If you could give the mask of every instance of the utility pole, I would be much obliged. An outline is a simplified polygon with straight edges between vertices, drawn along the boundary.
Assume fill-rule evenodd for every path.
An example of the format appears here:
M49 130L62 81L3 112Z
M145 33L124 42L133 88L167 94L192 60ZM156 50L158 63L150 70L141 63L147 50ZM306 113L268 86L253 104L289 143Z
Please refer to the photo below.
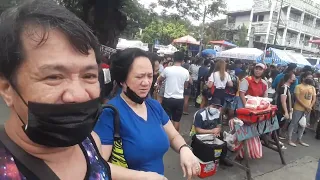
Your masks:
M205 20L207 12L207 6L205 6L203 17L202 25L201 34L200 42L199 51L199 55L201 55L203 43L205 26Z
M275 36L274 45L276 45L276 43L278 32L280 21L282 9L284 0L281 0L281 3L279 12L277 25L276 30Z

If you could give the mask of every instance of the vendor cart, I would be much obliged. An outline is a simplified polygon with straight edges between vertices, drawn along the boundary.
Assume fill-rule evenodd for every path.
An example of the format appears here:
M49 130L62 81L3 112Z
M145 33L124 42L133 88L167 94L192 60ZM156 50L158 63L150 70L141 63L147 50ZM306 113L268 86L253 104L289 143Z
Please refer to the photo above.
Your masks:
M235 160L239 156L241 149L237 150L235 153L235 157L228 161L236 166L246 171L247 179L247 180L251 180L252 179L251 172L249 164L249 156L247 146L247 140L251 139L251 138L260 136L266 134L271 133L272 139L271 141L270 137L267 141L268 142L262 141L262 145L279 153L280 158L283 165L286 165L285 158L284 160L283 152L279 143L278 135L274 131L278 129L279 129L279 124L277 119L276 116L274 116L267 120L256 122L258 123L248 124L244 124L241 126L238 124L234 124L234 127L235 135L238 141L243 143L244 153L243 162L244 160L244 165Z

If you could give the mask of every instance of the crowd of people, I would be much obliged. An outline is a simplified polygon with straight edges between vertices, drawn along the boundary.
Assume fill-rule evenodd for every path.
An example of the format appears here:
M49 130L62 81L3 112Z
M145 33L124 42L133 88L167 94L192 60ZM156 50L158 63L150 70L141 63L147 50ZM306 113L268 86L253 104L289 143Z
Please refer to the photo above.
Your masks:
M277 114L281 129L277 132L283 140L287 138L289 146L298 146L293 140L293 135L297 133L297 142L304 146L310 146L302 140L306 128L319 121L320 110L318 76L311 67L298 68L294 63L284 67L231 59L223 59L207 57L188 58L181 51L167 57L160 57L155 54L146 52L140 49L132 48L117 52L108 59L101 56L99 42L87 25L66 9L49 0L32 0L2 14L0 22L0 83L0 95L10 110L10 117L0 129L0 179L64 179L106 180L111 179L165 180L163 158L170 146L179 155L183 176L189 179L200 174L199 158L180 134L180 120L189 113L189 103L200 109L194 115L194 134L211 134L223 140L222 128L232 118L236 116L235 110L246 106L246 96L272 97L279 110ZM222 165L231 166L225 159L227 150L225 145L220 156ZM320 128L318 124L316 138L320 140ZM201 155L212 156L207 153Z

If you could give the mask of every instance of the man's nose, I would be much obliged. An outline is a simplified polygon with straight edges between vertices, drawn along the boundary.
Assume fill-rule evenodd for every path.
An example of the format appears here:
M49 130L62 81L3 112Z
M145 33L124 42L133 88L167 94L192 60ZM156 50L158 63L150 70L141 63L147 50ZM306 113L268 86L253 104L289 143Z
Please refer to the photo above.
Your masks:
M65 103L78 103L85 102L90 100L90 97L83 84L78 80L74 81L71 82L73 83L69 83L67 87L67 88L62 96L62 101Z

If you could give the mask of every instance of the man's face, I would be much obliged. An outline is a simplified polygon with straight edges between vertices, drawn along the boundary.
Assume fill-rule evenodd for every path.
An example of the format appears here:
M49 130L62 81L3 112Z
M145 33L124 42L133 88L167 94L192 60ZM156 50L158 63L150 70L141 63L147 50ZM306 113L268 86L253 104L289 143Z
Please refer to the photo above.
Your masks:
M39 37L37 34L43 33L42 28L37 28L33 30L33 34L22 33L21 38L23 42L24 52L25 58L17 72L16 81L17 90L26 102L30 101L35 102L53 104L78 103L88 101L99 97L100 91L98 79L98 67L94 51L90 50L88 56L80 53L73 48L63 33L57 30L51 30L47 40L45 43L38 47ZM8 91L3 93L3 88L0 89L2 94L6 93L6 97L4 98L10 108L15 110L21 116L23 120L26 120L28 111L26 106L11 86Z
M262 77L264 71L262 67L257 66L255 67L254 68L254 73L255 77L259 77L258 78Z

